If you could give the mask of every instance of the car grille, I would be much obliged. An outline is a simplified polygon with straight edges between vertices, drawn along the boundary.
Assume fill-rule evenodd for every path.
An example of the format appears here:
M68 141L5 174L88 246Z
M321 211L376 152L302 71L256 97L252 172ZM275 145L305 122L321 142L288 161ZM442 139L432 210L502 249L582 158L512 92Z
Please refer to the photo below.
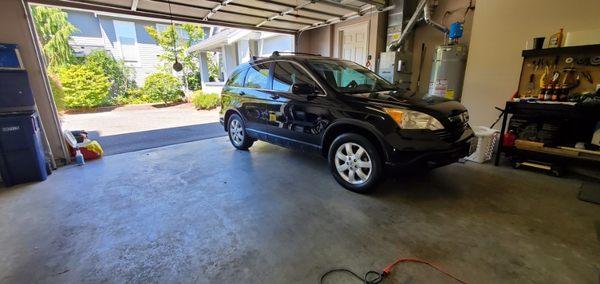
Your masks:
M453 142L459 139L465 131L469 126L468 123L469 117L467 112L462 113L448 118L449 126L442 130L436 131L435 134L445 141L449 142Z

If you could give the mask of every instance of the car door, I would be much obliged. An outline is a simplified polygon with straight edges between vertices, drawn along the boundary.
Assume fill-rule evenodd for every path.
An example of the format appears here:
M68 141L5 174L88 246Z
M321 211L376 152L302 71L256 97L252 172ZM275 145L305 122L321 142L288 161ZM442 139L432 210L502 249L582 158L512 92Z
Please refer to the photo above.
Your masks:
M265 132L266 107L267 103L270 98L270 93L266 92L270 89L270 76L269 71L270 67L270 63L264 63L262 64L251 64L246 73L244 83L244 87L240 90L239 94L243 103L241 110L245 120L247 129L253 136L262 138L261 133Z
M294 146L302 148L310 148L315 149L319 147L322 135L325 129L330 122L330 117L328 107L328 102L325 95L319 85L303 66L296 62L292 61L278 61L274 63L272 75L272 89L270 99L267 106L268 118L266 124L267 132L276 135L281 138L280 143L286 146ZM292 93L292 85L296 83L301 83L310 84L315 86L318 94L311 96L295 94Z

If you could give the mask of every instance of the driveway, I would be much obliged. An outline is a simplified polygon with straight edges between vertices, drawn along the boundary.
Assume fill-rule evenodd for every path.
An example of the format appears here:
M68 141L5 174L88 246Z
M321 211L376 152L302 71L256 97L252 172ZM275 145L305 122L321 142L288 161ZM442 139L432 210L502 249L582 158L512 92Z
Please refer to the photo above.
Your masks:
M71 114L62 114L61 119L63 129L76 130L84 130L88 132L91 139L99 141L105 151L105 155L109 155L146 149L204 139L227 135L218 121L218 110L207 111L203 110L196 110L192 104L186 103L168 107L152 105L137 105L118 107L110 110L91 113Z

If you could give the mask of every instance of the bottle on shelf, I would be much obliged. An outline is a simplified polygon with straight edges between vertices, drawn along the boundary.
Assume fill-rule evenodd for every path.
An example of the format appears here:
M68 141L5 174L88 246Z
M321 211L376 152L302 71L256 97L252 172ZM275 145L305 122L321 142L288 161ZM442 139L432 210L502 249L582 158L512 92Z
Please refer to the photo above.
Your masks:
M544 101L548 101L552 100L552 98L554 91L553 85L549 85L546 89L546 91L544 95Z
M562 101L566 101L569 93L569 89L567 85L563 84L561 87L561 91L559 95L559 100Z
M544 97L547 89L545 88L547 87L541 87L537 97L538 100L544 100Z

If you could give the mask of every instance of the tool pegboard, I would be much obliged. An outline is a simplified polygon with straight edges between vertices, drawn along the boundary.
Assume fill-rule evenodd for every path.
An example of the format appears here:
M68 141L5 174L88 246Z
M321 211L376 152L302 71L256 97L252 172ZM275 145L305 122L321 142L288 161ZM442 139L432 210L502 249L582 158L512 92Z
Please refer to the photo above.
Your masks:
M563 87L567 84L568 94L595 92L600 86L600 45L588 45L584 46L579 46L526 50L522 54L524 58L523 62L518 90L520 97L537 97L540 93L544 84L558 85Z

